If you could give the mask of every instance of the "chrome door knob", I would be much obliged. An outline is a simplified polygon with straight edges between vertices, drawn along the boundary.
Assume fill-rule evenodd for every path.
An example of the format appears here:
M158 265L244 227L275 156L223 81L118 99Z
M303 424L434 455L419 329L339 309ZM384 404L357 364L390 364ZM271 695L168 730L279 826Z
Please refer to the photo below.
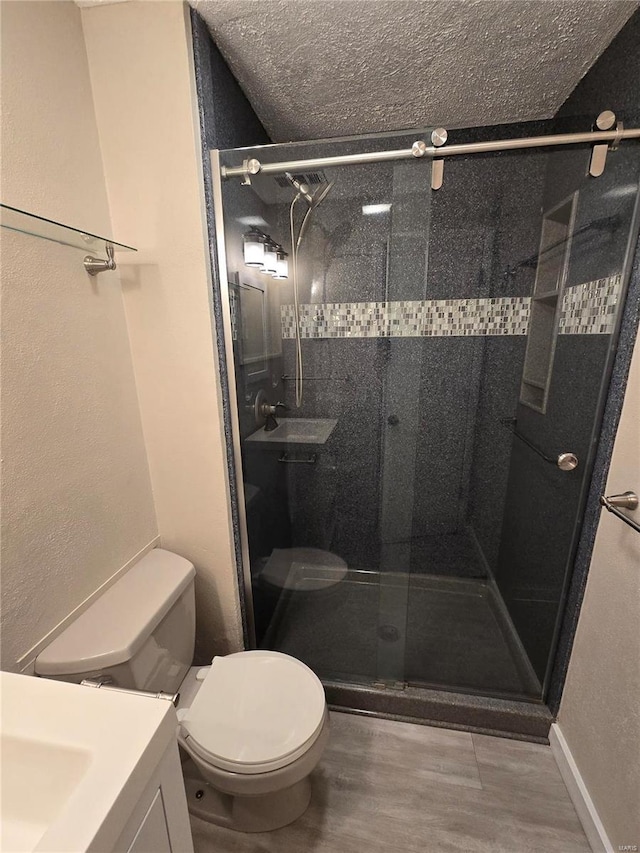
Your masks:
M571 471L578 467L579 461L577 456L570 452L564 452L559 455L557 461L557 467L563 471Z

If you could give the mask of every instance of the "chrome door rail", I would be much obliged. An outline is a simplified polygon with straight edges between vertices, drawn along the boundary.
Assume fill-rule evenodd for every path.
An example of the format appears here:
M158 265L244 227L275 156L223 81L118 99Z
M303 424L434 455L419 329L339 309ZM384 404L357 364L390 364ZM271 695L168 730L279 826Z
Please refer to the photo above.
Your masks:
M414 142L412 148L288 161L273 163L262 163L255 158L245 161L241 166L220 166L220 172L223 179L261 174L267 175L310 171L324 168L428 157L433 158L531 148L581 144L587 143L598 144L605 142L617 143L625 139L640 139L640 128L601 131L594 131L497 140L493 141L436 146L428 146L421 140Z
M224 351L228 377L227 386L233 456L233 471L227 471L227 487L231 496L231 478L235 476L238 522L238 536L240 547L241 565L237 566L239 584L242 584L249 648L256 648L255 625L245 500L237 393L235 379L235 365L230 300L230 285L226 256L225 229L219 156L219 150L211 150L210 156L213 192L215 234L217 254L217 268L222 308L222 319Z

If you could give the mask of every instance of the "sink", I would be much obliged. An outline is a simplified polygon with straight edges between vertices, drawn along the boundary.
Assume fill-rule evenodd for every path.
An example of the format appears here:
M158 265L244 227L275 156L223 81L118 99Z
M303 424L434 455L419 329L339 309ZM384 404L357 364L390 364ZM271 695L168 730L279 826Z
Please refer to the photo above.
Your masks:
M2 760L2 775L5 782L2 795L2 825L0 831L0 849L14 853L23 853L34 849L50 825L58 816L83 777L91 762L91 753L86 750L3 734L0 737L0 745Z
M282 418L276 429L267 432L263 428L250 435L245 441L249 443L266 444L304 444L321 445L326 443L338 422L337 419Z
M0 850L14 853L113 850L122 831L122 824L142 794L149 777L168 745L175 743L176 715L171 703L139 696L93 689L76 684L0 671L0 689L2 696L0 735L2 785L0 801Z

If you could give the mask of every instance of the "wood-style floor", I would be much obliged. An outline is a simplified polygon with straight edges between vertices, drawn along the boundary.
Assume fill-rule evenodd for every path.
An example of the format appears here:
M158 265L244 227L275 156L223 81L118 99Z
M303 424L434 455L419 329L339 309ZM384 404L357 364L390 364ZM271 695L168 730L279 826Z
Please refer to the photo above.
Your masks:
M195 853L415 853L590 853L590 848L551 753L551 747L469 733L333 712L329 745L313 777L314 787L311 805L303 817L288 827L270 833L244 834L222 829L192 817Z

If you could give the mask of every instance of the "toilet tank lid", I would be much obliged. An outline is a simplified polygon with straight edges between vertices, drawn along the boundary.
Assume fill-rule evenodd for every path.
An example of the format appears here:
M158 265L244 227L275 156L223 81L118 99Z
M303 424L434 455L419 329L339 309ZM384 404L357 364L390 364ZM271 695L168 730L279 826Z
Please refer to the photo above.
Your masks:
M38 655L35 666L37 675L62 676L96 671L128 661L138 650L192 581L195 574L194 566L187 560L166 550L156 548L148 553L100 596Z

